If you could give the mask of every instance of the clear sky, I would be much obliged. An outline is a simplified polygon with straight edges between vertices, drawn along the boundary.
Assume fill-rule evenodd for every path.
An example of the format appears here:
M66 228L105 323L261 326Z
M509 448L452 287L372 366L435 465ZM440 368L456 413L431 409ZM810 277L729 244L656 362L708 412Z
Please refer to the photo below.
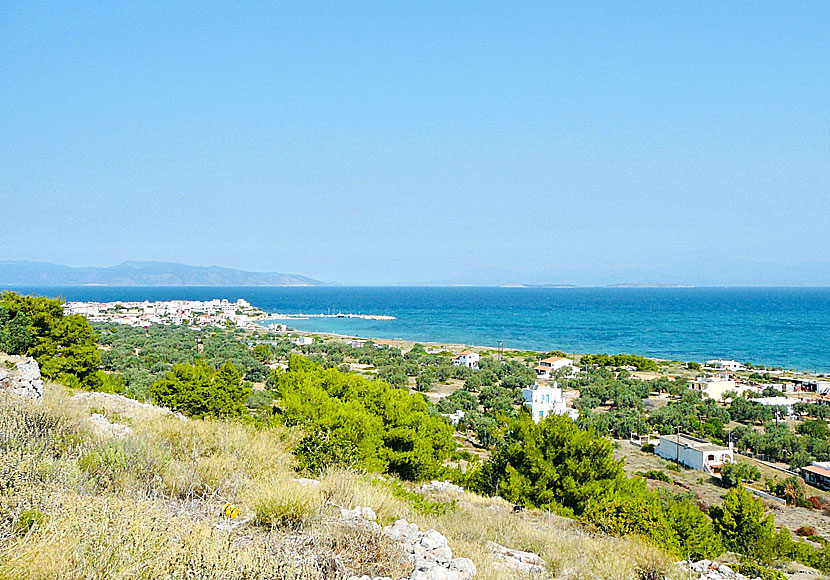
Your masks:
M452 279L464 271L637 268L710 258L790 264L830 261L830 5L826 2L616 2L612 3L480 2L228 3L223 7L199 3L0 1L0 259L39 260L76 265L112 265L125 260L156 260L297 273L344 283L402 283Z

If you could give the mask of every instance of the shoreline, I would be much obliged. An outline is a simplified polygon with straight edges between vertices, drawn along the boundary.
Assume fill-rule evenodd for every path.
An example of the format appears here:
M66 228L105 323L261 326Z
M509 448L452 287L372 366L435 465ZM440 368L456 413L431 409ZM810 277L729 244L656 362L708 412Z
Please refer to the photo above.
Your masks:
M547 350L525 349L503 346L493 346L447 342L415 340L400 338L390 339L375 337L367 337L330 332L308 331L288 328L283 334L292 333L302 336L319 337L349 341L371 341L378 344L394 345L404 351L410 349L416 344L421 344L427 349L432 348L439 349L438 352L444 351L457 354L466 349L481 351L523 353L534 353L543 356L547 353L558 350L575 359L587 354L595 354L563 351L556 349ZM781 371L778 371L779 375L797 379L806 379L813 380L827 375L827 373L806 371L785 368ZM631 353L661 363L671 363L675 360L644 355L635 352ZM769 373L765 370L744 368L739 372L760 373ZM258 321L256 326L269 333L267 326ZM676 361L683 363L696 361ZM714 372L701 370L696 372Z

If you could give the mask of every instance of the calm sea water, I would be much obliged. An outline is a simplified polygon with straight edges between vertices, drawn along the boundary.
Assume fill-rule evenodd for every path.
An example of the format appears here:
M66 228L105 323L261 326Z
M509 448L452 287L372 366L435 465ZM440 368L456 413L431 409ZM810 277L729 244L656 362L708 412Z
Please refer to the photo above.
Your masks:
M290 326L301 330L333 332L357 336L497 346L501 341L506 347L573 352L634 353L670 359L702 361L711 358L724 358L830 373L830 288L646 288L582 288L578 289L504 288L451 288L327 287L293 288L247 287L18 287L16 291L88 301L243 298L268 312L293 313L343 312L393 315L397 321L373 321L358 319L311 319L290 321Z

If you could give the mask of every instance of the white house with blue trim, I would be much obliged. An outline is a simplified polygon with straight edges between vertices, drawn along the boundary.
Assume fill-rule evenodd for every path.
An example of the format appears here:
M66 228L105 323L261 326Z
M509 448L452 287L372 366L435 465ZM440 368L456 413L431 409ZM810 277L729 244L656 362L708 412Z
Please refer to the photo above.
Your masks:
M546 417L553 415L565 415L576 421L578 417L578 410L567 407L563 393L561 388L555 382L547 386L541 386L537 384L522 389L522 394L525 406L530 410L533 421L537 423Z

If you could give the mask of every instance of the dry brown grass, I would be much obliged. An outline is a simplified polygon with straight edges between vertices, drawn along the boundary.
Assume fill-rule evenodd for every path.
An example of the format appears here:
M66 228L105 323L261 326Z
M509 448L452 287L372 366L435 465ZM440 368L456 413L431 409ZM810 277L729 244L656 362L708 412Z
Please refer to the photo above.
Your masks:
M95 399L69 404L65 389L50 386L43 403L0 401L0 580L200 578L245 579L343 578L353 574L398 578L408 575L409 565L398 548L377 531L340 521L337 507L371 506L384 524L403 517L425 529L434 528L446 535L456 556L468 556L479 566L478 580L521 578L519 574L499 568L486 547L487 540L541 555L556 578L648 580L670 570L670 560L654 546L636 539L591 536L573 521L536 512L513 514L507 502L466 494L430 497L437 502L455 501L453 510L429 510L411 501L400 482L338 470L321 476L319 487L295 483L290 451L297 438L293 432L218 421L189 421L139 408L135 412L121 408L111 421L128 414L132 434L122 439L102 438L84 426ZM241 517L233 523L220 517L220 508L226 500L240 505Z

